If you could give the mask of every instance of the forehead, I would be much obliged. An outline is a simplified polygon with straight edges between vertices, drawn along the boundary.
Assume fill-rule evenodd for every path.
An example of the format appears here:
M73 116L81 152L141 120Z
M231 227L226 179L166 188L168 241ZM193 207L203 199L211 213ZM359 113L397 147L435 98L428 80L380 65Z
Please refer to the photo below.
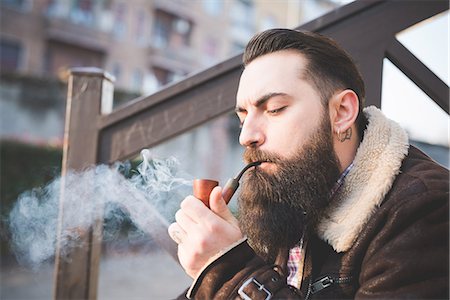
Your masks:
M257 58L245 67L240 79L237 95L237 103L259 98L262 95L275 92L281 92L289 94L294 94L296 89L297 91L301 85L307 84L306 80L302 78L307 62L306 58L301 54L292 50L285 50L264 55Z

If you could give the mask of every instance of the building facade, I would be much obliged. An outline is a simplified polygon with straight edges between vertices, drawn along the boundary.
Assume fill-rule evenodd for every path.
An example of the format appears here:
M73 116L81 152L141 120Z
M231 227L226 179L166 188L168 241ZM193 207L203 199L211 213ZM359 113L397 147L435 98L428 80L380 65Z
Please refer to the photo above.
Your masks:
M321 14L339 5L339 1L325 0L284 1L220 0L197 1L181 0L40 0L2 0L0 13L1 27L0 43L1 63L0 67L3 72L18 72L32 75L65 78L68 68L79 66L94 66L104 69L115 76L117 88L147 94L154 92L161 86L216 63L241 51L248 40L255 32L272 27L294 27L316 14Z

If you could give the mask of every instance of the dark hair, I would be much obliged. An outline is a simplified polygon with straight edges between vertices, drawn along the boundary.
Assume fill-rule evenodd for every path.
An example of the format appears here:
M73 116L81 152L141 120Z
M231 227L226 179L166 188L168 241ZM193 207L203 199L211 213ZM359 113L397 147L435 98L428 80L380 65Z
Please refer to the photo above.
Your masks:
M339 89L350 89L354 91L358 97L359 101L359 111L356 123L361 138L367 122L362 110L364 105L365 95L365 88L363 79L355 64L351 58L336 42L329 38L316 33L308 32L303 32L287 29L270 29L257 34L250 40L245 49L243 57L244 66L246 66L255 59L260 56L271 53L284 50L294 50L304 55L307 59L307 63L303 75L318 91L325 107L332 95Z

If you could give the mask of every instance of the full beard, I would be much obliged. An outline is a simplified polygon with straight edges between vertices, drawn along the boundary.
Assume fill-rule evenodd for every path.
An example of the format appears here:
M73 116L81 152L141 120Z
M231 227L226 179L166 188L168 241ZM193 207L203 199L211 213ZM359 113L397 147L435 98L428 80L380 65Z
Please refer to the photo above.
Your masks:
M249 162L258 161L267 161L273 163L277 168L273 174L269 174L258 168L250 170L246 173L239 200L239 219L241 230L247 235L249 243L260 256L267 260L274 260L280 249L290 249L298 243L304 233L311 234L319 221L323 216L329 201L330 192L340 174L338 161L332 143L331 128L328 115L324 113L324 118L318 129L308 140L299 152L290 159L281 159L276 155L253 148L247 149L244 154L244 159Z

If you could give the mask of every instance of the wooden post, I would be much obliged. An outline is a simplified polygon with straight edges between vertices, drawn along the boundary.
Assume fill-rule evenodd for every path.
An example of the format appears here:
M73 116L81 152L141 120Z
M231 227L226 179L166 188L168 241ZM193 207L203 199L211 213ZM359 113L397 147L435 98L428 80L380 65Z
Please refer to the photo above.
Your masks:
M71 70L69 80L64 138L61 193L59 209L58 236L58 240L64 230L64 176L70 169L79 171L96 164L98 160L97 148L99 131L97 125L100 115L112 112L113 85L111 76L97 68L76 68ZM75 248L68 254L63 254L59 239L57 247L55 261L55 270L54 299L95 299L97 295L97 289L99 262L101 252L102 216L91 216L95 222L94 226L80 232L80 247ZM99 209L100 215L103 210Z
M67 107L63 162L63 175L70 169L81 170L98 162L109 163L135 154L144 147L154 145L203 123L225 112L232 111L241 67L240 56L236 57L149 96L137 100L110 114L112 107L112 81L103 71L96 69L73 69L70 77ZM314 31L333 37L354 57L367 81L367 103L380 105L382 65L382 61L386 54L400 66L408 66L408 73L422 72L424 68L411 57L402 57L402 49L390 45L396 33L440 12L448 10L448 1L398 1L368 0L354 2L315 20L303 25L299 29ZM57 249L55 273L55 299L96 299L100 250L101 226L102 219L82 235L85 247L76 249L69 255L70 263L61 258L61 249ZM422 89L426 89L433 99L448 112L448 104L443 103L444 85L438 81L426 79L428 71L417 77ZM176 259L176 246L168 237L165 223L161 221L156 223L152 237ZM59 232L62 232L64 215L63 188L60 206ZM159 214L155 211L152 219L159 220Z

